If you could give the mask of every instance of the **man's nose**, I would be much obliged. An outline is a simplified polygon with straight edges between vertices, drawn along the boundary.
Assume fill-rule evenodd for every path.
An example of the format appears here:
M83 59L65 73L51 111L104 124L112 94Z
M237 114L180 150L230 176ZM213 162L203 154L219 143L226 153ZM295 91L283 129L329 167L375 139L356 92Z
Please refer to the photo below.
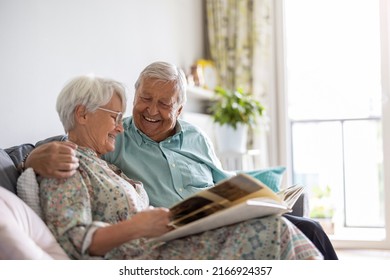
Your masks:
M158 109L157 104L156 102L152 102L148 107L148 112L150 115L154 115L158 113Z

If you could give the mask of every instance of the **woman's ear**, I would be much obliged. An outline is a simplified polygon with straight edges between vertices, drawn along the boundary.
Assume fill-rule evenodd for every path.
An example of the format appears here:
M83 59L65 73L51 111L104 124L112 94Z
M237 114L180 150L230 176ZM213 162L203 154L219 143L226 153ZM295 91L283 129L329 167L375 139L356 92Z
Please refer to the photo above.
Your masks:
M77 105L75 109L74 116L76 124L77 123L81 124L85 124L87 119L87 111L85 106L83 105Z

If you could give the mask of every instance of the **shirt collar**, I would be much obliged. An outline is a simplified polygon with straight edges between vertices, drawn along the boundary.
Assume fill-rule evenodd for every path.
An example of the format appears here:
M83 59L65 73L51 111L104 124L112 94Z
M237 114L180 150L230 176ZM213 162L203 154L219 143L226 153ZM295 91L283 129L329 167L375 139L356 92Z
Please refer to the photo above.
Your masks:
M147 141L151 142L155 142L147 136L136 127L134 122L132 118L131 117L131 121L130 121L128 126L123 128L125 129L125 132L128 128L134 136L133 140L135 140L138 145L139 146L140 146Z

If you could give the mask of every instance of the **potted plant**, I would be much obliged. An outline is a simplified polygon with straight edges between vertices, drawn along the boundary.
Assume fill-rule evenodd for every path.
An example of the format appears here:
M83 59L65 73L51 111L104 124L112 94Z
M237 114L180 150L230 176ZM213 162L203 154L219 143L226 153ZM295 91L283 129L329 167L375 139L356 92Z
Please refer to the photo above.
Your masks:
M249 128L253 128L256 124L259 117L263 116L264 112L264 106L252 95L245 92L240 88L233 91L228 90L221 87L216 87L215 92L216 95L213 103L210 109L213 121L217 124L216 138L217 142L217 148L219 152L226 152L226 151L242 153L246 151L247 132Z

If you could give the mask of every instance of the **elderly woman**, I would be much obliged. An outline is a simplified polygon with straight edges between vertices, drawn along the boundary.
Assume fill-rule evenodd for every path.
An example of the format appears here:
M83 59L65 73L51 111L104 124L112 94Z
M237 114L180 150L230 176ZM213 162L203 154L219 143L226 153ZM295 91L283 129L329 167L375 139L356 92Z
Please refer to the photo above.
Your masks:
M76 259L102 258L109 259L312 259L323 258L314 246L299 230L283 217L275 216L252 220L160 244L150 243L150 238L159 236L169 231L170 211L165 208L149 208L149 200L141 182L130 180L115 167L109 165L99 157L115 149L115 137L123 132L122 117L126 107L125 89L120 83L108 79L81 76L70 81L61 92L57 101L57 109L69 140L77 145L76 155L80 164L75 175L67 179L42 178L40 182L40 198L45 221L61 245L70 257Z

